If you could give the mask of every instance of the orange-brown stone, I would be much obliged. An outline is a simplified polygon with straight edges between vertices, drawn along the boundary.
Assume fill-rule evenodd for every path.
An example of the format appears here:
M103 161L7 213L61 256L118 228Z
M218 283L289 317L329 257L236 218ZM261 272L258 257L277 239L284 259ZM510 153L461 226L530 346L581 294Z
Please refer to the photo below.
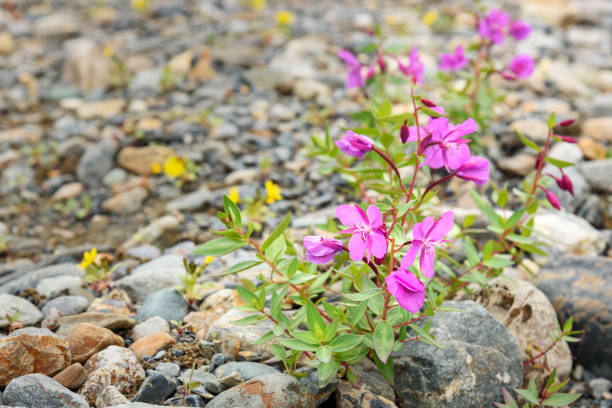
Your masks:
M197 337L202 339L206 339L207 333L212 323L220 317L218 314L212 312L206 311L201 312L192 312L187 315L183 320L186 324L186 328L195 333Z
M71 330L67 337L69 343L71 348L73 362L77 362L84 363L93 355L111 345L124 346L124 342L122 338L114 333L110 330L102 327L87 323L80 323Z
M74 390L81 386L84 382L86 378L87 373L84 367L79 363L74 363L63 370L59 373L54 376L53 379L68 388Z
M133 343L129 348L130 349L140 356L152 356L161 348L175 343L175 341L168 333L164 332L158 332L142 338Z

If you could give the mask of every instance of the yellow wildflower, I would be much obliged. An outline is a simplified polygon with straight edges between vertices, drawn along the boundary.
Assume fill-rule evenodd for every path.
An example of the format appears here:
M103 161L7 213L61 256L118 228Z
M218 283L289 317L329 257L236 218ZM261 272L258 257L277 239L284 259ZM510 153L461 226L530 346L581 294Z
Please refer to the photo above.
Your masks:
M231 187L228 194L228 198L235 204L239 203L240 199L239 191L237 187Z
M152 173L156 174L160 174L161 173L163 169L162 170L162 165L159 163L156 162L151 164L151 169Z
M172 178L176 178L181 176L185 174L186 170L185 163L183 159L179 157L175 156L170 156L164 163L163 168L164 172L168 177Z
M148 11L149 7L149 0L132 0L131 4L134 11L141 13Z
M94 246L89 252L84 252L82 261L79 265L80 269L84 269L86 268L94 263L97 256L97 250Z
M251 8L256 11L259 10L263 9L266 5L266 0L252 0L251 3Z
M212 256L206 256L204 262L207 265L211 263L214 259L214 257Z
M437 10L433 9L431 9L423 16L422 20L424 24L428 26L432 26L438 18L439 14Z
M107 58L111 58L114 54L114 50L113 49L110 45L106 45L103 50L104 54Z
M287 26L292 25L295 19L294 14L288 11L283 10L276 12L276 20L279 25Z
M386 15L385 20L387 25L392 26L396 25L398 22L398 21L395 15L389 14L390 15Z
M282 190L281 189L277 184L270 180L267 180L265 184L266 193L266 203L270 204L276 202L274 201L280 200L283 198L281 194Z

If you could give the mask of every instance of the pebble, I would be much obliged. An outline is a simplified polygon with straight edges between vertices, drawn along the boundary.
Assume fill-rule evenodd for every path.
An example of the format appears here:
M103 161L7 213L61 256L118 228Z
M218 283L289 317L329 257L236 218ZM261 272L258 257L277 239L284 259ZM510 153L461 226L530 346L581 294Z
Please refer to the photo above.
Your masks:
M152 165L155 163L163 164L167 158L175 154L172 148L164 146L156 146L134 147L129 146L122 148L117 157L117 161L119 165L126 170L139 175L144 176L153 175Z
M208 332L207 338L211 340L218 340L221 342L220 347L220 351L228 354L236 358L240 351L251 352L253 356L263 360L272 357L267 344L262 344L254 345L253 343L269 331L273 329L273 323L266 320L261 321L249 326L235 326L232 321L238 320L247 316L247 313L233 309L224 314L212 324Z
M165 319L159 316L153 316L134 326L132 330L132 339L137 340L153 334L161 332L168 333L170 332L169 324Z
M605 159L582 163L578 168L592 188L596 190L608 193L612 193L612 181L609 176L612 172L612 159Z
M582 134L587 137L596 140L600 142L608 143L612 143L612 115L607 117L589 118L584 121L582 128Z
M145 379L145 373L136 356L132 351L118 346L110 346L99 352L90 358L85 365L87 372L87 379L79 391L87 400L91 404L95 403L96 398L107 386L112 385L118 389L122 394L129 394L135 392Z
M76 171L77 177L84 184L89 187L96 187L100 186L104 175L113 167L113 160L116 149L116 143L109 140L104 140L93 145L89 145L80 159Z
M581 150L586 158L590 160L603 160L606 156L607 150L605 146L601 143L593 139L585 137L581 137L578 141L578 145Z
M74 363L69 366L53 377L53 379L65 387L71 390L75 390L79 388L84 382L86 378L87 373L83 366L79 363Z
M40 373L52 376L70 365L71 360L70 345L64 337L55 334L49 330L37 328L26 328L14 331L9 337L0 338L0 387L6 386L12 379L31 373Z
M244 381L252 380L250 379L261 375L279 373L278 370L270 366L264 364L252 362L230 362L217 367L214 374L219 378L225 377L234 372L240 373Z
M60 295L60 294L68 292L73 289L80 288L84 281L79 276L66 275L62 275L54 277L42 279L36 287L36 291L40 294L52 299Z
M176 363L166 362L159 362L155 367L155 371L157 371L167 376L172 377L178 377L180 373L180 365Z
M3 398L4 403L10 406L40 407L51 408L64 408L68 407L81 408L89 408L89 404L82 396L71 391L56 381L42 374L29 374L20 377L10 382L4 391Z
M212 201L212 196L209 190L204 187L192 192L178 197L170 201L166 206L167 211L194 211L200 209L204 204Z
M73 327L66 337L70 345L72 356L72 361L82 363L86 362L91 356L111 345L123 347L124 343L123 339L119 336L115 334L110 330L99 326L87 323L80 323Z
M72 328L81 323L88 323L112 330L128 329L133 327L135 323L134 319L124 315L113 313L87 312L68 316L63 316L58 319L58 323L59 327L57 331L58 334L65 335L69 333L72 329Z
M588 384L589 390L592 396L597 400L601 400L604 394L609 392L612 387L612 382L605 378L596 378L589 381Z
M504 157L497 162L498 166L503 170L514 175L525 176L531 172L535 167L535 162L536 158L532 155L527 153L519 153L515 155L510 157Z
M141 208L144 201L145 201L149 194L148 190L141 187L137 187L120 193L106 200L102 204L102 208L105 212L123 215L129 215L138 212Z
M162 253L158 247L148 244L144 244L146 245L142 245L130 248L126 251L126 255L138 259L142 261L148 261L158 257Z
M132 315L132 304L126 292L120 289L113 289L112 291L104 295L93 300L87 309L87 312L111 313L125 315Z
M161 404L164 400L175 392L178 384L176 378L164 375L163 373L153 370L148 370L146 378L133 398L132 401L137 402L141 402L157 404Z
M137 355L142 356L151 356L155 355L160 348L164 348L175 343L175 341L170 334L163 332L158 332L141 338L130 345L130 349L134 351Z
M0 293L18 293L28 288L35 288L42 279L65 275L69 275L83 277L83 272L75 263L63 263L34 270L30 272L20 274L6 283L0 286Z
M104 388L104 390L96 397L95 406L97 408L112 407L124 405L127 406L131 406L130 401L115 387L111 385Z
M141 322L153 316L159 316L165 319L169 322L173 320L176 321L182 321L187 313L187 303L181 294L171 288L166 288L153 293L146 298L138 312L136 319L137 321Z
M38 308L23 298L7 294L0 294L0 329L6 328L11 324L7 317L15 318L22 324L25 326L33 325L39 322L43 317L42 313L38 309Z

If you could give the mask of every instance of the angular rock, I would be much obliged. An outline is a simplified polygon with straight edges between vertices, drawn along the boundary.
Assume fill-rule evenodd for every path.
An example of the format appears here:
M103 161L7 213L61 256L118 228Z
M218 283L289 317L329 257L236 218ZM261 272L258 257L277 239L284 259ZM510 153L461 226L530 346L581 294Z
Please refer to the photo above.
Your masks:
M544 211L536 214L534 225L534 229L543 233L539 238L551 247L546 248L547 252L554 253L582 255L596 255L601 253L605 247L605 241L602 233L593 227L585 220L570 213L565 212L549 211Z
M254 353L257 358L264 360L272 356L268 349L268 344L253 345L253 342L275 327L271 321L263 320L249 326L236 326L231 322L248 316L248 313L243 312L233 309L226 313L214 322L208 331L207 338L211 340L221 340L220 351L230 354L236 358L240 351L246 351Z
M96 397L95 406L97 408L101 408L115 406L119 406L124 404L129 405L129 400L124 396L119 391L116 387L112 386L108 386L102 391L100 395Z
M395 393L392 386L389 383L382 375L374 363L368 358L364 358L362 361L352 366L354 373L359 376L359 381L369 388L374 394L381 396L389 400L394 401L395 399Z
M243 380L247 381L255 377L262 375L280 373L277 369L264 364L252 362L230 362L217 367L214 374L219 378L225 377L234 372L239 372L242 376Z
M167 376L154 370L149 370L146 379L141 385L138 391L132 400L135 402L143 402L157 404L163 403L166 398L173 394L176 390L178 383L176 378Z
M223 408L239 406L240 407L263 408L273 407L276 408L311 408L315 406L314 396L294 377L286 374L269 374L256 377L249 381L225 391L218 395L206 405L209 408Z
M129 348L133 351L140 356L146 357L155 355L159 349L175 343L175 341L170 334L163 332L158 332L142 338L134 342Z
M90 404L94 403L97 396L108 386L112 385L118 389L122 394L132 394L136 392L138 388L145 378L145 373L136 356L131 350L116 346L110 346L90 358L85 365L88 374L85 382L78 392L85 397Z
M117 159L120 166L133 173L144 176L153 175L152 164L156 163L163 164L168 157L174 155L174 151L172 148L164 146L156 146L132 147L128 146L123 148L119 153Z
M24 299L23 298L7 294L0 294L0 329L7 328L10 324L10 323L7 317L16 317L19 322L26 326L34 325L40 321L43 316L36 306Z
M397 408L394 402L383 397L375 394L364 385L362 385L358 388L355 387L347 381L341 380L339 383L335 394L336 398L336 407L341 408Z
M432 319L431 333L439 344L446 348L442 349L420 342L407 343L402 350L393 352L395 388L403 400L402 407L422 406L471 407L490 407L494 401L499 401L501 397L501 386L511 389L522 385L523 375L520 352L510 333L480 305L471 301L447 301L444 305L460 311L454 312L438 312Z
M71 391L56 381L42 374L29 374L11 381L6 388L3 394L3 401L10 406L40 407L51 408L64 408L68 407L81 408L89 408L89 404L82 396Z
M181 294L171 288L166 288L156 292L147 297L138 312L136 317L137 321L143 321L151 317L156 316L162 317L168 321L181 321L187 313L187 303Z
M72 361L82 363L86 362L91 356L111 345L123 347L124 343L122 338L106 328L88 323L80 323L72 328L66 337L70 345L72 356Z
M68 366L71 360L70 347L66 339L46 329L32 328L26 328L15 331L7 337L0 339L0 387L6 386L12 379L31 373L41 373L47 375L54 375Z
M112 330L128 329L134 326L135 320L124 315L112 313L85 312L84 313L62 317L58 319L59 328L56 332L61 335L66 335L71 331L73 327L81 323L88 323Z
M220 315L210 312L203 311L205 312L192 312L185 316L183 320L189 330L195 333L198 338L205 339L207 335L208 331L213 323L220 317Z
M331 394L335 392L338 386L339 381L337 376L333 376L329 382L323 386L320 385L317 370L309 367L304 367L295 371L302 373L308 373L308 375L299 378L300 383L315 397L315 405L319 406L326 402L330 398Z
M572 315L574 319L574 330L583 330L584 334L580 335L583 341L570 344L573 353L584 367L599 376L612 378L612 302L612 283L610 279L612 272L612 261L606 258L596 257L584 257L568 256L564 257L553 258L543 267L538 275L538 287L550 300L562 324Z
M155 371L157 371L167 376L174 377L178 377L180 373L180 365L176 363L159 362L155 367Z
M170 330L168 322L163 318L159 316L154 316L134 326L132 330L132 339L136 341L140 339L159 332L169 333Z
M53 379L65 387L72 390L78 389L84 382L86 378L87 373L83 366L79 363L74 363L69 366L53 377Z

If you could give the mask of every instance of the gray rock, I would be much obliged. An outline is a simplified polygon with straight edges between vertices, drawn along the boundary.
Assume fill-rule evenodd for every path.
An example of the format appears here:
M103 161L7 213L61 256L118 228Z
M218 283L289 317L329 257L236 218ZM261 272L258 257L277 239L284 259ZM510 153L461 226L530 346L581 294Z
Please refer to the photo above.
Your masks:
M90 302L85 298L81 296L62 296L51 300L47 302L47 303L41 310L43 317L46 317L49 312L51 308L55 308L59 311L62 316L66 316L81 313L86 309Z
M178 197L169 202L166 206L167 211L195 210L196 210L203 206L206 203L211 201L212 196L210 192L207 188L200 188L200 189L184 195Z
M3 394L3 403L13 406L39 407L52 408L63 408L68 407L89 408L89 404L82 396L71 391L46 375L40 374L29 374L17 378L11 381L7 386Z
M34 172L31 166L27 163L19 162L8 167L3 171L0 180L0 194L6 195L17 192L21 189L34 183Z
M168 321L174 320L177 321L181 321L187 313L187 303L181 294L171 288L166 288L156 292L147 297L138 312L136 318L137 321L143 321L151 317L156 316L162 317Z
M606 258L598 257L586 257L568 256L554 258L540 270L537 279L538 287L550 300L562 324L572 315L574 319L574 330L583 330L582 341L578 343L570 343L573 354L584 367L599 376L612 378L612 295L612 282L610 278L612 271L612 261Z
M156 246L148 244L144 244L146 245L142 245L130 248L126 251L126 255L140 260L147 261L155 258L159 256L162 252Z
M612 193L612 179L610 176L612 173L612 159L605 159L603 160L590 161L581 164L578 168L593 189L609 193Z
M157 93L159 89L159 86L162 75L162 68L152 68L147 70L143 70L137 73L132 80L129 86L129 90L130 94L135 95L153 95Z
M204 386L206 390L207 391L214 395L216 395L220 393L224 390L224 388L219 381L215 380L211 380L213 381L207 381Z
M353 370L360 378L360 382L367 386L374 394L382 396L392 401L395 401L395 393L392 386L388 382L382 375L374 363L368 358L364 358L362 361L352 366Z
M319 377L316 369L308 367L304 367L295 371L300 372L305 372L309 375L299 378L300 383L314 396L316 406L319 406L329 399L332 393L337 389L339 381L337 376L333 376L330 382L328 382L325 386L321 387L319 383Z
M395 388L403 399L402 407L423 406L468 407L490 407L494 401L499 401L501 397L501 386L511 389L522 385L523 373L520 352L510 333L480 305L471 301L448 301L443 305L460 310L456 312L439 312L433 317L431 333L444 348L442 349L420 342L407 343L402 350L393 352Z
M60 143L57 148L57 153L60 158L65 159L76 160L80 158L84 153L87 148L87 144L84 138L77 136L68 139Z
M175 377L167 376L160 372L153 370L149 370L147 373L147 377L140 387L133 399L134 402L161 403L169 396L175 392L178 384Z
M215 130L214 135L215 138L224 139L230 139L235 137L239 135L239 130L238 126L230 122L226 122L222 124Z
M95 404L96 408L101 408L106 407L113 406L126 403L129 404L129 400L124 396L119 391L116 387L112 386L107 386L96 398Z
M103 177L113 166L113 160L117 147L117 143L109 139L105 139L94 145L89 146L81 158L77 167L76 172L78 179L86 185L90 187L99 187L102 183Z
M40 294L45 296L50 299L53 299L62 293L71 289L80 288L84 281L80 277L71 275L61 275L54 277L46 278L41 280L36 287L36 291Z
M13 316L17 317L17 320L25 326L33 325L39 322L43 317L41 313L36 306L24 299L23 298L7 294L0 294L0 328L7 328L10 324L6 316L14 317Z
M294 377L286 374L277 373L258 376L247 382L229 389L218 395L207 404L207 408L218 408L239 407L262 408L272 407L277 408L311 408L315 406L314 396Z
M225 377L234 372L239 372L242 376L244 381L247 381L253 378L261 375L279 373L278 370L270 366L264 364L252 362L229 362L218 367L215 371L215 375L219 378Z
M134 326L132 330L132 337L134 341L152 334L159 332L163 332L170 333L169 323L163 317L157 316L153 316Z
M102 182L105 186L110 187L116 184L126 181L128 177L128 173L121 168L113 168L104 175Z
M0 293L18 293L25 289L29 288L36 287L42 279L64 275L67 275L83 277L84 273L76 264L70 263L63 263L46 267L29 272L0 286Z
M243 382L244 382L244 380L242 376L239 372L236 371L231 373L230 374L219 379L219 383L225 388L222 389L227 389L237 385Z
M183 264L183 260L181 256L175 255L164 255L151 261L145 263L137 267L132 271L132 275L136 275L148 270L164 268L184 268Z
M180 365L176 363L164 362L159 362L155 368L155 371L157 371L167 376L172 377L178 377L180 373Z
M549 246L546 251L552 254L596 255L601 253L605 248L605 242L602 232L596 229L583 219L565 211L555 211L540 211L535 215L534 229L539 238Z
M608 392L612 386L612 382L610 380L603 378L596 378L588 381L589 390L594 399L598 400L602 399L603 394Z
M130 297L135 302L143 302L149 294L168 287L173 287L181 283L181 276L185 274L182 257L175 255L164 255L135 268L129 276L119 279L115 282L118 287L126 291Z

